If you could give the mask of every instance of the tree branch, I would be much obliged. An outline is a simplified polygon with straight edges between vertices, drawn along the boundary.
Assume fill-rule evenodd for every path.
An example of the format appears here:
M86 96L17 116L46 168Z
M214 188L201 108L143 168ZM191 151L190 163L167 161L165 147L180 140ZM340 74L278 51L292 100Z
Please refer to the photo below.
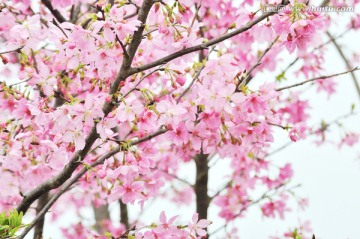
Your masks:
M77 175L72 178L63 185L60 190L56 192L42 209L37 215L35 219L31 222L29 226L25 228L21 235L17 238L19 239L23 239L34 226L36 224L43 218L46 213L51 207L60 197L63 193L64 193L83 176L89 169L101 164L108 158L113 156L119 152L120 150L120 146L119 146L104 155L98 160L92 164L88 167L83 167Z
M33 238L36 239L43 239L43 235L44 223L45 217L43 217L35 224L34 234ZM36 214L40 214L39 213L46 204L48 200L49 194L50 193L45 193L45 194L41 196L38 200L38 204L36 208Z
M194 189L196 197L196 210L199 215L199 219L207 219L207 214L209 205L208 186L208 173L209 169L207 159L208 155L206 154L200 153L195 156L194 159L196 166L196 181L194 187Z
M62 23L67 21L58 10L54 9L52 5L50 0L41 0L41 1L48 9L56 19L59 23Z
M127 205L120 200L119 199L120 209L120 222L125 225L126 230L130 229L129 219L128 214L128 209Z
M294 59L282 72L284 73L299 61L301 58L298 57ZM333 41L329 40L319 45L309 52L313 52L322 48L332 42ZM350 28L346 30L340 34L335 37L334 38L334 39L338 39L344 36L348 33L350 32L351 28Z
M8 50L3 52L0 52L0 55L10 53L14 53L15 52L20 53L20 51L23 47L23 46L12 50Z
M344 62L345 62L346 66L350 73L354 83L359 99L360 99L360 87L356 76L353 69L353 71L350 71L353 68L350 62L345 55L341 47L337 42L330 32L327 31L326 33L330 39L333 43Z
M88 166L84 167L72 178L63 184L59 191L56 192L42 209L37 215L35 219L30 223L28 227L25 228L23 232L17 239L23 239L27 234L34 226L37 222L38 223L41 219L51 207L60 197L64 193L84 175L88 170L104 163L105 160L115 155L122 150L121 149L120 145L119 145L107 153L100 157L97 161L93 163ZM161 129L149 135L129 143L129 146L133 146L149 140L168 131L164 129Z
M72 6L71 11L70 18L70 22L74 24L76 23L79 17L79 15L81 11L81 5L82 5L80 1L76 6L74 5Z
M254 20L250 22L249 22L242 27L233 31L216 38L213 39L205 43L200 44L192 47L186 48L162 58L148 64L132 68L130 72L132 74L134 74L154 67L159 65L164 64L172 60L185 55L198 51L202 50L231 38L244 32L252 28L252 27L260 22L265 19L277 13L278 12L267 12L262 15Z
M261 65L261 62L264 57L270 50L272 48L279 38L279 36L278 35L264 51L258 59L256 63L250 68L246 74L246 77L241 81L239 83L237 87L237 88L244 82L246 84L247 84L253 79L251 75L252 72L260 65Z
M275 91L281 91L283 90L292 88L303 85L307 83L313 82L313 81L325 79L342 75L350 73L353 74L354 71L360 70L360 68L357 67L353 69L348 71L343 72L330 75L317 77L307 80L302 82L287 86L275 89L277 90Z
M315 134L320 131L324 131L334 124L339 124L340 122L340 120L345 119L355 114L354 113L352 110L351 112L344 115L342 115L327 123L322 122L321 125L320 129L314 131L309 134L311 135ZM294 143L293 141L289 141L278 148L266 154L265 157L269 157L285 149Z
M85 158L87 154L98 137L95 125L91 130L88 136L87 136L85 145L83 149L76 152L73 157L60 173L53 178L45 182L38 186L27 194L25 196L17 208L18 212L22 212L25 214L27 210L33 202L45 193L60 186L67 180L71 177L73 173L79 165L81 161ZM129 46L128 53L129 57L124 59L118 74L115 80L111 85L109 94L112 95L116 93L121 82L125 80L130 74L129 73L130 66L135 54L138 47L142 39L142 34L144 30L145 23L149 12L153 4L153 0L145 0L142 5L139 11L138 20L143 23L134 34L133 39ZM112 102L108 103L105 103L102 110L103 110L105 116L109 114L113 110L115 106Z
M134 58L136 52L141 42L146 20L149 12L154 2L151 0L144 0L138 14L138 19L142 24L134 34L131 42L128 48L128 53L129 57L124 59L118 74L115 80L111 85L109 93L110 95L114 95L116 93L121 82L131 75L151 68L162 64L171 60L190 53L201 50L230 38L248 30L255 25L265 19L277 13L273 12L266 13L242 27L234 31L199 45L185 49L146 65L135 68L131 68L131 64ZM46 192L59 187L67 181L85 157L98 137L95 125L90 131L89 135L87 136L85 146L83 149L76 152L73 157L60 173L53 178L43 183L25 195L23 199L17 208L18 211L25 213L34 201ZM105 103L102 110L103 110L105 117L113 110L116 105L112 101L109 103ZM168 129L162 129L157 131L157 135L165 133ZM143 138L138 140L138 144L150 139ZM55 11L49 4L48 5L49 10ZM50 3L48 0L42 0L44 3ZM156 137L151 135L147 137ZM287 2L284 4L288 4L288 0Z
M235 215L234 214L234 218L238 217L247 209L252 206L257 204L263 200L270 197L275 195L279 189L286 186L286 184L280 184L280 185L274 188L272 193L271 194L271 190L263 194L257 199L252 201L251 199L250 201L249 199L250 203L244 206L240 211L240 212ZM227 226L227 223L219 227L210 233L209 235L213 235L215 234ZM288 190L288 191L299 187L300 185L296 185L284 190Z

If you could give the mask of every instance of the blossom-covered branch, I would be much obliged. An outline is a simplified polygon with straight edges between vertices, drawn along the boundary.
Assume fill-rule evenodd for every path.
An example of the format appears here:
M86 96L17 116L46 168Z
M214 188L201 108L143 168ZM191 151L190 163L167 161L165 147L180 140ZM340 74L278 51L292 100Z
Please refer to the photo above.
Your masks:
M72 174L90 150L92 145L98 137L96 130L94 126L90 133L86 139L86 143L83 149L79 151L74 155L69 164L65 166L64 170L60 172L57 176L50 180L38 186L30 192L25 195L24 198L17 208L18 211L26 212L30 205L38 198L45 193L62 185ZM140 26L134 34L133 39L128 49L128 53L129 57L125 59L122 64L118 74L114 82L112 83L109 94L112 95L116 92L121 81L123 81L127 78L129 69L137 49L141 41L142 34L145 26ZM152 6L153 2L152 0L145 0L139 12L138 16L138 20L144 25L149 12ZM103 111L106 116L114 107L112 102L104 104Z
M180 57L188 54L209 48L209 47L222 42L235 36L247 31L260 22L269 17L276 14L276 12L267 12L252 21L249 22L243 26L235 30L224 35L210 40L206 42L192 47L186 48L184 49L167 56L145 65L141 66L137 66L131 69L129 73L133 74L144 71L163 64ZM286 0L285 4L289 4L288 0L287 2Z

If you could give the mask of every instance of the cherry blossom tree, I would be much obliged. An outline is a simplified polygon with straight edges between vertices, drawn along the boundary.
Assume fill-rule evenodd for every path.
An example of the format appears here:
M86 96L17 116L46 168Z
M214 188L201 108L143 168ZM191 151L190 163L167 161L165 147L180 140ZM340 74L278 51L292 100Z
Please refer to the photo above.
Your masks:
M359 61L359 52L344 52L337 40L360 28L360 15L348 8L359 6L360 0L326 0L321 3L297 0L233 0L5 0L0 3L1 64L0 103L0 170L1 174L0 205L0 234L6 238L25 238L34 227L34 239L42 238L46 224L61 219L66 211L72 210L79 216L81 208L93 208L96 225L86 225L80 218L78 223L62 229L61 238L177 238L238 238L236 226L228 226L230 222L244 219L249 208L258 205L264 217L284 219L291 209L287 203L294 199L302 209L306 204L306 199L293 196L298 182L292 182L293 171L291 161L284 165L278 165L272 156L294 142L313 137L318 144L331 143L340 146L357 144L359 133L349 131L335 139L327 139L328 128L337 126L347 117L354 114L354 107L349 106L349 114L310 126L311 104L303 94L311 86L331 97L336 92L337 76L349 74L355 83L354 91L360 92L355 73L359 69L351 63ZM132 217L130 211L137 207L142 210L151 205L150 201L169 201L177 205L195 206L193 214L184 216L180 211L159 210L150 224L140 216ZM332 73L326 71L324 53L330 46L335 46L347 69L334 69ZM279 238L311 238L312 232L305 223L283 233ZM211 186L209 170L221 164L230 166L224 174L225 184ZM279 150L271 147L277 131L286 133L289 139ZM210 206L218 209L218 217L226 221L225 225L217 227L210 225L218 219L209 217L208 212ZM111 221L108 209L113 204L119 204L120 222ZM331 33L328 28L340 18L347 22L338 33ZM182 177L182 171L189 166L194 166L194 180ZM316 11L309 6L327 7L327 11ZM20 226L22 214L31 221ZM45 214L50 215L50 222L44 220Z

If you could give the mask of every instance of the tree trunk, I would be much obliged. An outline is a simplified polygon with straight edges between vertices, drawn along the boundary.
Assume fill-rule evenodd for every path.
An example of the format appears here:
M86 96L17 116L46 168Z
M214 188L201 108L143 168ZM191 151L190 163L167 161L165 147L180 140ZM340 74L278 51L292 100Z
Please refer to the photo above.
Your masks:
M42 239L43 237L43 232L45 217L44 215L36 224L34 230L34 239ZM36 209L36 214L38 214L46 204L48 201L48 199L49 193L45 193L45 194L41 196L38 200L37 206Z
M106 204L99 207L97 207L93 206L93 207L95 218L96 221L94 226L95 230L101 234L105 232L107 232L106 231L103 224L104 220L110 220L110 215L108 209L108 204Z
M120 209L120 222L125 225L126 229L128 230L130 228L128 214L128 209L126 204L125 204L120 200L119 199Z
M194 158L194 159L196 166L196 180L194 190L195 190L196 200L196 210L199 215L199 219L207 219L207 213L209 205L208 186L208 175L209 169L207 160L208 156L207 154L204 154L200 153L202 154L197 154Z

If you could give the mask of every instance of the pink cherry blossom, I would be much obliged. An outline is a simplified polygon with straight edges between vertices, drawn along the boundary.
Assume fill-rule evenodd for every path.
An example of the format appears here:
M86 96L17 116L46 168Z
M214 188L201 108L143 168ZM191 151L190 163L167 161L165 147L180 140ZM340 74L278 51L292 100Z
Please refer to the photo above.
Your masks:
M305 139L306 137L306 133L305 133L307 129L305 125L298 125L300 126L296 126L291 129L289 133L289 136L292 141L296 142L301 139Z
M192 218L192 223L189 224L189 227L190 231L195 231L197 235L202 236L204 236L208 233L204 229L208 227L211 223L210 221L203 219L199 220L198 218L198 214L196 213L195 213Z

